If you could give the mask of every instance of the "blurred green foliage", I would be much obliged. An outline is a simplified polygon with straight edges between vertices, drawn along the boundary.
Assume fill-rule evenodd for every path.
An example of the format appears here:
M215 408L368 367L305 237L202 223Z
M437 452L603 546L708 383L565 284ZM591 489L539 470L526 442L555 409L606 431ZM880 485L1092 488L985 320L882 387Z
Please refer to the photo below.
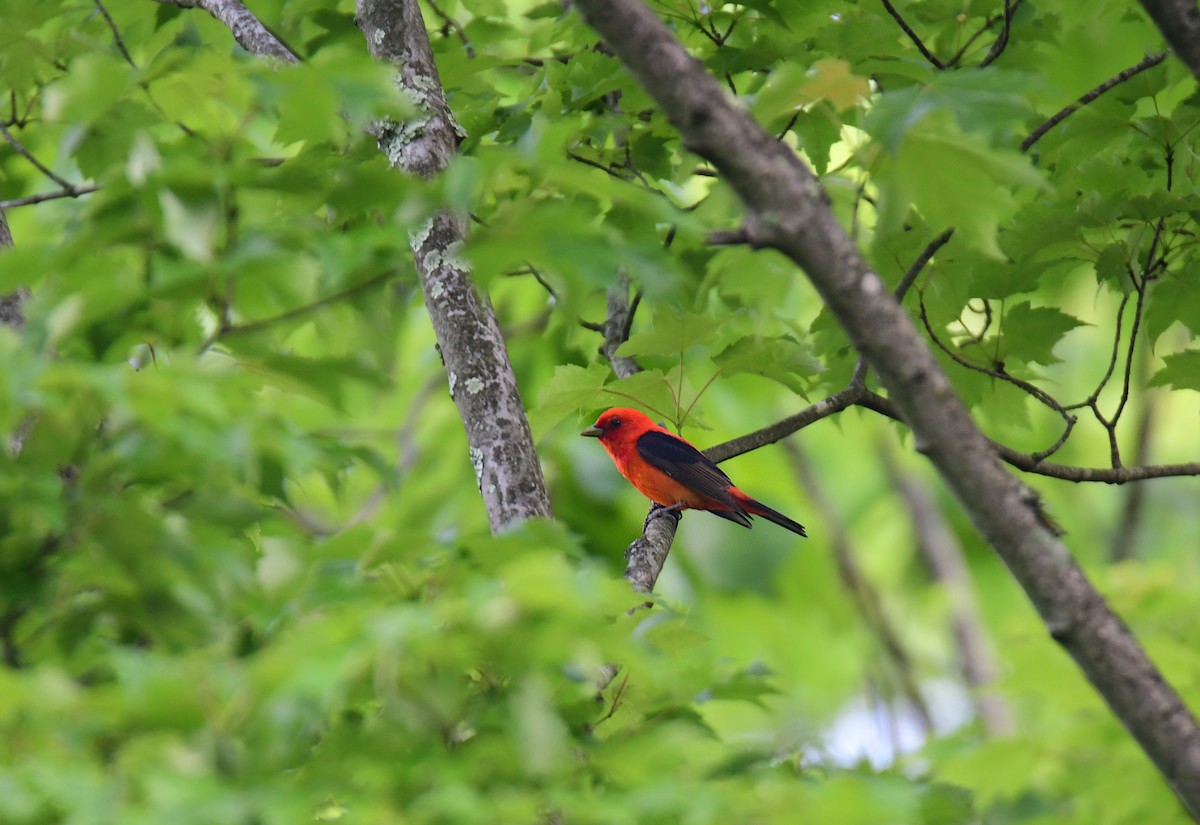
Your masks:
M653 610L641 609L621 578L621 550L638 532L645 506L595 446L572 435L601 407L637 402L706 446L765 425L846 384L855 355L799 272L775 253L707 246L706 232L738 225L737 199L690 155L638 86L559 3L444 0L427 17L445 89L468 135L460 162L431 184L394 174L360 127L371 116L409 117L386 68L370 62L349 1L291 0L255 9L306 61L299 67L272 66L236 48L227 29L203 12L133 0L79 4L10 0L0 9L2 120L15 139L62 180L101 187L93 195L7 209L16 245L0 254L0 293L30 287L24 331L0 330L0 557L0 821L7 823L761 823L1167 823L1185 820L1160 778L1041 626L1010 578L916 459L902 465L934 490L963 546L1002 668L997 688L1017 719L1012 736L985 737L960 683L945 594L921 564L907 511L878 462L896 428L852 410L799 436L831 508L819 509L778 447L744 455L727 468L744 487L810 526L807 543L761 523L752 533L700 513L685 517ZM877 2L769 0L713 6L670 0L655 5L697 57L762 121L814 164L834 205L887 281L896 284L930 239L953 224L956 235L926 268L907 301L959 360L1035 383L1063 403L1088 398L1112 359L1116 312L1143 313L1119 443L1134 462L1138 417L1150 416L1148 461L1188 461L1200 453L1192 392L1200 387L1196 83L1171 58L1082 108L1022 155L1019 141L1053 112L1162 45L1134 4L1020 5L1004 53L982 70L1004 4L914 0L899 9L950 70L935 72ZM407 231L444 203L476 216L467 255L498 311L539 441L558 519L490 537L411 265ZM1119 564L1112 558L1129 491L1032 478L1092 575L1193 707L1200 703L1196 478L1151 482ZM954 383L990 434L1021 450L1043 450L1059 436L1061 417L1006 382L942 355ZM911 722L894 662L840 579L830 540L841 526L929 701L938 728L921 746L898 735ZM619 382L596 352L607 287L623 268L644 296L626 353L647 371ZM0 197L13 200L61 188L9 146L0 147ZM1101 466L1110 458L1106 432L1086 413L1056 461ZM1098 403L1109 415L1122 400L1123 349Z

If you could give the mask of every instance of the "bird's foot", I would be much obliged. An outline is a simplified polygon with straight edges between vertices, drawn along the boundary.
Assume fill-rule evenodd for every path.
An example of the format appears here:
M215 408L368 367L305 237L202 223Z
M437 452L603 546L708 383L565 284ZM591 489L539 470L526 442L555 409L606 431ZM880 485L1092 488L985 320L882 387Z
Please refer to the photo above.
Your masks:
M643 531L644 533L654 519L664 516L668 516L673 518L677 525L682 516L683 505L678 503L668 506L664 506L657 503L653 503L645 520Z

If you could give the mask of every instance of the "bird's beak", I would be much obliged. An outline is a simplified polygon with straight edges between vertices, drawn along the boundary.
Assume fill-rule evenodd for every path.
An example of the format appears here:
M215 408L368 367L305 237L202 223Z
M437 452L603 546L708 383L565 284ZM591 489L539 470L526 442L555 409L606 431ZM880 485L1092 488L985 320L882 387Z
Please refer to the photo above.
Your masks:
M580 433L580 436L600 438L604 433L604 431L598 427L593 426Z

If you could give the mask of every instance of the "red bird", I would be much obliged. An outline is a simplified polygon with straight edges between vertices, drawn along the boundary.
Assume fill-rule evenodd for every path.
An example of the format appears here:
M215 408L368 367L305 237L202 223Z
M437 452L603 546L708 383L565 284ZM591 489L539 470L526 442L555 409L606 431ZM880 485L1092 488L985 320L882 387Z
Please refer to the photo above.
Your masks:
M751 527L751 515L761 516L803 537L806 533L803 526L752 498L735 486L726 474L689 442L658 425L640 411L627 408L613 408L603 413L592 427L580 435L597 438L613 460L619 472L647 497L670 512L685 509L705 510L746 527Z

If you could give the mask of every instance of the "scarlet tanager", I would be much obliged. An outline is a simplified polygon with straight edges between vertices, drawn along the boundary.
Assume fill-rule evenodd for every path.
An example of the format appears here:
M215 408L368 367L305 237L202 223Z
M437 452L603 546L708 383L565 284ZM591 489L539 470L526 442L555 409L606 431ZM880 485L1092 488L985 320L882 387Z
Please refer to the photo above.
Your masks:
M760 516L803 537L807 535L803 526L749 496L734 485L728 476L689 442L658 425L640 411L627 408L612 408L603 413L592 427L584 431L580 435L597 438L613 460L619 472L643 494L669 512L687 509L705 510L746 527L751 527L751 515Z

